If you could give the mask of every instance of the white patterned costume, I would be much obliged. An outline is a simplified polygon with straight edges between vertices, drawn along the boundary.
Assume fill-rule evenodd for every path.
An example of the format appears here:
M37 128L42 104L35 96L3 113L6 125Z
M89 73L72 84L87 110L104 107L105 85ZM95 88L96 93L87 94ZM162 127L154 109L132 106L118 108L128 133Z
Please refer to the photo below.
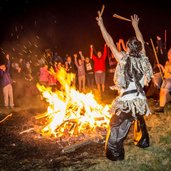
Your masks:
M110 122L110 126L107 137L105 147L107 157L112 160L122 160L124 157L124 151L123 142L127 135L130 127L134 120L134 144L142 148L149 147L149 137L147 131L145 122L143 116L145 113L147 116L150 112L145 94L143 90L144 86L148 84L151 79L153 74L151 65L147 57L142 53L139 58L134 57L127 55L129 54L124 53L123 57L118 62L115 72L114 78L115 88L119 91L119 96L113 100L112 106L110 111L112 115ZM127 68L126 66L129 62L129 67ZM138 74L132 74L133 72Z

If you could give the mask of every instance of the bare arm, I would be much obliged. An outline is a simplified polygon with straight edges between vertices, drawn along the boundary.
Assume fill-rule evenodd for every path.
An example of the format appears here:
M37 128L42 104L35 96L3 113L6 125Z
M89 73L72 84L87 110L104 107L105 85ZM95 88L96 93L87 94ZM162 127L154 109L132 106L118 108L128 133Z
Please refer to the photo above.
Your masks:
M119 61L123 55L121 54L123 53L119 52L115 44L114 43L112 38L107 31L103 23L103 20L101 16L99 10L98 13L98 17L96 19L100 28L102 35L106 43L111 50L117 61Z
M131 16L132 25L134 29L137 39L142 43L142 51L145 55L146 51L145 53L144 41L143 37L138 25L139 21L139 19L138 15L135 14Z
M122 45L123 50L126 51L127 51L126 46L123 39L119 39L119 41L120 47Z
M74 61L77 68L78 68L77 55L78 54L74 54Z
M79 51L79 54L83 62L85 60L84 56L82 52L83 51Z
M90 57L92 60L93 54L93 45L90 45Z

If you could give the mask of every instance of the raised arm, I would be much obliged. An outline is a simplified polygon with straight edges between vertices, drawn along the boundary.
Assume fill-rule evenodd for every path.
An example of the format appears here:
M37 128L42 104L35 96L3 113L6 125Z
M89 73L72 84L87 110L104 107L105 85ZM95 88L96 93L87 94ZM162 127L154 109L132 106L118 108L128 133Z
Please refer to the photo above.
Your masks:
M98 11L98 17L96 19L101 31L103 37L106 43L111 50L111 51L115 57L117 61L119 61L123 55L121 54L123 53L119 52L115 44L114 43L112 38L107 31L103 23L103 20L101 16L100 11Z
M90 57L92 60L93 56L93 45L90 45Z
M141 32L138 25L139 21L139 19L138 15L135 14L131 16L132 25L134 29L137 39L142 43L142 51L145 55L146 52L145 51L144 43L145 43Z
M74 54L74 61L77 68L78 68L79 64L78 66L77 58L77 54Z
M127 49L123 39L119 39L119 40L120 47L121 45L123 49L126 53ZM121 47L119 48L121 49Z
M82 61L86 60L85 59L83 54L82 51L79 51L79 55L80 55Z

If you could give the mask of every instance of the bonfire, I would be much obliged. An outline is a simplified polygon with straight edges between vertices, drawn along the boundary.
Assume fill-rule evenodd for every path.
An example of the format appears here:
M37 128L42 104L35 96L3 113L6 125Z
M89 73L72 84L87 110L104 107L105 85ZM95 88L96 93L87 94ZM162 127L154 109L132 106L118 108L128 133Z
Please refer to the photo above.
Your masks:
M46 122L41 131L43 135L48 135L57 137L74 136L78 136L81 134L96 134L98 129L106 129L108 125L110 118L109 109L109 105L104 106L100 104L96 101L94 96L92 92L86 93L82 93L76 90L76 88L71 85L73 79L73 75L66 72L64 68L62 68L56 73L52 70L49 71L57 79L60 84L60 88L54 91L51 87L46 87L42 85L38 84L37 85L38 90L42 93L43 98L45 99L48 104L48 107L46 112L37 116L36 115L36 119L45 119Z

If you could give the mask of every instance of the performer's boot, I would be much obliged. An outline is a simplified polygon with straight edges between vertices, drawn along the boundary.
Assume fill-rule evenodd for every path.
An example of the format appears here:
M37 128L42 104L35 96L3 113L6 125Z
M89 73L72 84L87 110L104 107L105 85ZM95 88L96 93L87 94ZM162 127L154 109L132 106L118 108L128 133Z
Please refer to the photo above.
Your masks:
M110 126L106 140L105 149L106 157L109 159L114 161L119 160L123 160L124 158L125 153L124 151L123 142L127 135L132 122L133 121L126 118L120 117L122 116L113 115L110 121Z
M146 126L145 121L143 116L140 115L136 118L138 119L134 121L134 144L139 147L144 148L149 147L149 137Z

